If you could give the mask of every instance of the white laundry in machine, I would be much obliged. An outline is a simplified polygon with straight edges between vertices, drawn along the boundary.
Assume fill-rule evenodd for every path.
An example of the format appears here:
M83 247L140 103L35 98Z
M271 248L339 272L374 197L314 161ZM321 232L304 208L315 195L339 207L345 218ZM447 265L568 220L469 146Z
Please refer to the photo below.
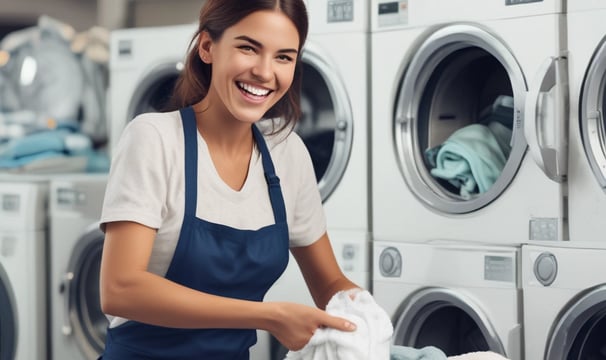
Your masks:
M567 82L565 17L562 1L550 0L537 2L521 1L452 0L373 0L371 4L372 84L372 209L373 239L414 242L435 239L447 239L507 244L524 242L530 239L561 240L568 236L565 226L566 126Z
M606 126L604 115L606 107L605 97L606 93L606 24L603 20L606 15L606 2L593 0L576 0L568 2L568 29L570 84L569 174L568 178L569 194L569 228L571 241L606 241L606 165L606 155L604 151L606 144L605 132Z
M7 182L3 179L0 183L0 353L0 359L31 360L45 359L48 353L47 332L47 299L46 286L47 258L46 254L47 246L47 205L48 183L44 181L33 181L21 179Z
M346 276L361 287L368 288L370 282L369 245L370 241L369 134L369 53L368 0L350 0L340 1L314 0L306 2L310 23L309 34L301 56L303 78L301 103L303 115L295 129L309 150L315 170L327 220L327 231L338 262ZM295 260L291 257L286 271L266 295L265 301L292 301L314 305ZM251 349L251 359L283 359L287 351L275 339L271 339L266 332L258 331L258 343Z
M108 321L101 310L99 294L99 275L104 235L99 228L99 221L105 189L106 174L73 174L52 177L50 181L49 225L50 229L50 282L51 320L50 327L52 343L52 359L85 359L96 360L104 350L106 332Z
M525 359L561 360L566 359L603 359L606 355L606 273L606 247L603 242L535 242L522 246L522 267L524 314Z
M393 344L418 348L434 346L440 349L448 356L480 351L490 351L502 354L513 360L522 360L522 316L521 287L519 282L518 267L520 247L514 246L480 245L474 243L444 242L412 243L373 241L373 295L377 303L387 311L394 325Z
M146 112L155 112L164 110L169 104L171 92L182 69L189 44L197 28L196 23L170 26L121 29L112 31L110 35L110 57L109 66L110 76L109 99L108 103L109 111L109 145L110 153L117 143L126 124L139 114Z

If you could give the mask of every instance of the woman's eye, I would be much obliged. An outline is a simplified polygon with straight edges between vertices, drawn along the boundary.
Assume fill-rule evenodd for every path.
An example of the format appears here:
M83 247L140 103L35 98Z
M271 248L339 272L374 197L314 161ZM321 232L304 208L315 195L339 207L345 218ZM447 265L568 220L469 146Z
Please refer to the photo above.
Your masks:
M246 45L242 45L238 47L240 48L238 49L240 49L247 52L254 52L255 50L252 46Z
M278 59L282 61L289 62L293 61L293 58L291 56L285 55L280 55L279 54Z

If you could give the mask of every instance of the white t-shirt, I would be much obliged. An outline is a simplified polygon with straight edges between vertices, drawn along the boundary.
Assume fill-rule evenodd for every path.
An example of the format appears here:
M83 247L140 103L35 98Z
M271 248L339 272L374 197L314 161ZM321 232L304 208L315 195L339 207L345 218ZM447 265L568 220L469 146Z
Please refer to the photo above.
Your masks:
M181 119L179 111L167 113L149 113L140 115L128 123L114 152L102 210L101 223L117 221L133 221L158 230L149 263L148 271L165 277L177 244L184 214L184 139ZM196 216L207 221L242 229L257 229L275 223L260 153L255 145L249 167L248 176L241 190L237 192L222 181L214 166L205 141L198 132L198 195ZM287 135L265 136L281 187L285 203L291 247L310 245L321 237L326 230L326 221L312 163L307 149L298 135L293 132ZM111 326L117 325L113 320Z

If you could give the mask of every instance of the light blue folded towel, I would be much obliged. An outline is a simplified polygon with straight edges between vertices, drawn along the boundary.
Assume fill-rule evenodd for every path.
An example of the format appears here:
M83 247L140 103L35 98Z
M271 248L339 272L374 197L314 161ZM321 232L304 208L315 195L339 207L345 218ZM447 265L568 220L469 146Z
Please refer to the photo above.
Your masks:
M447 356L439 349L435 347L431 346L427 346L422 348L418 348L409 347L398 345L392 345L390 349L390 360L446 360Z
M461 197L468 199L472 194L486 192L499 177L508 157L510 149L508 145L511 135L511 131L497 121L488 125L472 124L455 131L439 148L435 157L435 167L429 170L432 176L446 180L459 189Z

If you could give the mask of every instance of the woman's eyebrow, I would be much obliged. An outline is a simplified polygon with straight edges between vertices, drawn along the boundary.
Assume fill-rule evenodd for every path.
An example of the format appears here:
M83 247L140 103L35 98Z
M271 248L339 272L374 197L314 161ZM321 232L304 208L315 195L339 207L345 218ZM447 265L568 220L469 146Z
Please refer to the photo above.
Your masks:
M250 43L259 48L263 48L263 44L256 40L244 35L241 35L234 38L237 40L241 40L246 41ZM293 53L297 54L299 50L291 48L287 48L285 49L281 49L277 51L280 53Z

